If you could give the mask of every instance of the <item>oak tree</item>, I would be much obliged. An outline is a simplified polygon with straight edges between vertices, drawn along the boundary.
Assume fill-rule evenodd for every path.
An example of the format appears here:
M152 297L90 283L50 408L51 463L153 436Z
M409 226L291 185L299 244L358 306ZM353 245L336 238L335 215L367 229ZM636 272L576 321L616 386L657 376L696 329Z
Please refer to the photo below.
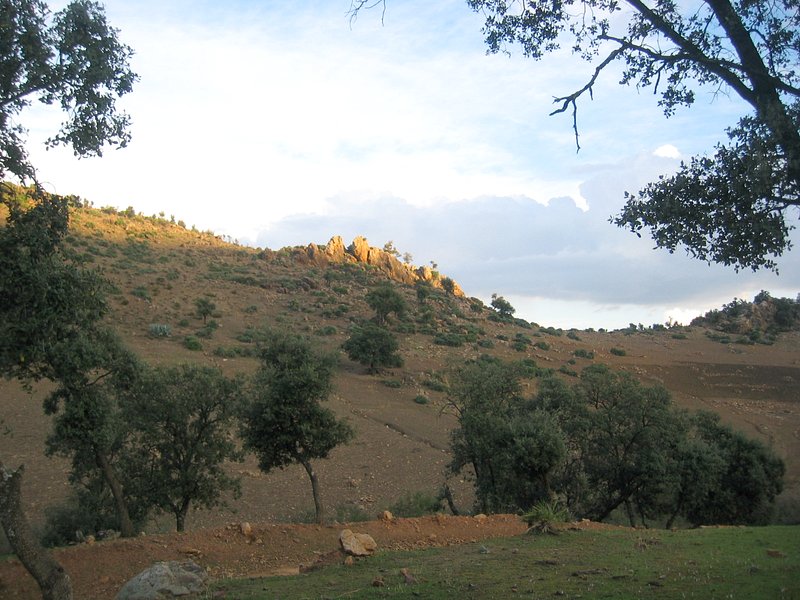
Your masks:
M335 447L348 442L354 435L352 428L322 404L332 393L332 378L336 360L335 356L316 353L307 340L282 332L269 332L259 350L261 365L252 380L249 395L242 410L241 421L241 434L245 448L255 453L262 471L268 472L276 468L282 469L292 464L301 464L310 478L317 522L324 523L325 517L318 476L313 467L313 461L326 458Z

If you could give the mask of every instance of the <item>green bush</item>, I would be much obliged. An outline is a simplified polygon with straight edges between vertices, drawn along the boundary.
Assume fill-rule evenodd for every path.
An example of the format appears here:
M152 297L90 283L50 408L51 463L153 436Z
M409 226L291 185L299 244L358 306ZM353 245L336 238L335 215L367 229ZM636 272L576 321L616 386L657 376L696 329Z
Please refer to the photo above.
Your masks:
M398 380L394 380L388 379L386 380L382 380L382 384L387 387L395 389L402 387L402 382Z
M434 336L433 343L439 345L451 347L459 347L463 345L465 341L464 337L462 335L455 333L450 332L446 333L439 333Z
M337 331L336 327L329 325L321 328L316 331L317 335L323 336L327 336L336 335Z
M610 353L616 356L626 356L627 352L623 349L613 347L610 349Z
M185 337L183 343L184 347L190 350L195 351L199 351L203 349L202 344L199 339L195 336L190 335Z
M255 305L250 305L243 309L244 313L248 314L252 314L257 312L259 308Z
M149 293L145 287L141 286L138 286L131 291L131 295L142 299L147 301L151 301L151 297Z
M538 341L540 342L536 342L535 346L540 349L544 351L547 351L551 349L551 345L544 341Z
M415 404L425 405L429 403L429 399L426 396L422 395L417 395L414 399Z
M480 347L490 349L495 347L495 345L493 341L489 339L481 339L477 341L477 345Z
M573 352L574 356L579 358L592 359L594 358L594 352L584 349L578 349Z
M512 347L515 351L521 352L525 352L528 348L528 344L519 340L517 340L513 342Z
M436 378L430 378L422 381L422 385L427 388L439 392L443 392L447 391L447 385L440 380Z
M580 341L581 338L578 335L576 331L572 330L570 330L566 335L567 338L577 341Z

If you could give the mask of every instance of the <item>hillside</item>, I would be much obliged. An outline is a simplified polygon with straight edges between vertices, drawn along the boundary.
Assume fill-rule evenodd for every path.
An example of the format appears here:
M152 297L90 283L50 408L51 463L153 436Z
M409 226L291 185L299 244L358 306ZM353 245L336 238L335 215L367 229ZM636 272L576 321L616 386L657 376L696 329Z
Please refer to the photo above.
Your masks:
M800 507L800 333L782 332L772 344L722 344L700 326L656 331L562 331L521 321L499 322L494 311L456 288L445 295L440 275L401 264L363 240L354 242L352 252L335 238L328 245L268 250L242 247L160 218L144 218L133 213L81 208L73 212L68 247L85 265L99 268L112 283L110 323L134 351L153 364L203 363L219 365L227 374L253 372L253 332L263 326L284 328L308 335L321 347L337 351L346 338L353 320L373 315L363 298L371 288L390 279L411 307L404 319L393 319L390 326L400 339L405 366L375 376L342 355L330 406L356 428L356 440L317 465L324 499L331 515L344 519L362 515L373 516L412 491L436 492L445 481L449 435L455 419L442 409L445 403L444 382L448 366L484 354L510 359L528 359L571 378L593 361L631 372L643 381L663 383L680 406L716 410L730 424L773 446L787 464L786 489L779 500L779 520L798 522ZM64 501L69 493L67 461L43 457L43 443L49 424L40 407L46 384L30 395L13 382L1 384L0 411L12 433L0 437L0 453L10 465L26 464L25 494L33 521L40 524L47 509ZM306 473L298 466L264 476L250 458L229 468L243 476L243 496L226 511L192 512L188 519L189 529L222 525L232 521L270 522L307 519L313 509ZM451 479L456 505L467 511L473 502L469 482ZM411 283L419 277L431 280L436 292L421 306ZM207 326L196 315L196 299L208 298L216 306ZM169 518L149 524L148 531L168 531L173 525ZM592 359L574 356L579 349ZM527 381L531 393L536 383ZM426 404L414 400L424 395Z

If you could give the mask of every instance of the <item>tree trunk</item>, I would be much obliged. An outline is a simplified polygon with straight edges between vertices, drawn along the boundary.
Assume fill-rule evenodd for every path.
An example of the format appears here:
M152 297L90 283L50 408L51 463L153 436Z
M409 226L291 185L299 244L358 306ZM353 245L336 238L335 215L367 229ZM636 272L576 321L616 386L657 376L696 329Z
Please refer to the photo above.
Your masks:
M186 516L187 516L190 504L190 500L187 499L183 501L179 507L172 506L175 508L174 512L176 519L176 532L184 532L185 528Z
M443 496L446 501L451 512L455 517L461 515L455 505L454 499L449 485L446 482L443 489Z
M324 520L325 518L323 504L322 506L319 490L319 484L317 476L312 467L311 462L304 458L298 458L299 462L303 465L311 481L312 491L315 507L317 524L324 524Z
M116 474L105 453L101 449L96 449L95 454L96 460L103 473L105 479L111 489L120 523L120 532L122 537L136 537L136 531L130 518L123 492L122 486Z
M39 543L32 531L22 508L21 485L23 470L21 465L16 471L10 472L0 462L0 520L12 548L20 561L37 582L44 600L72 600L73 596L70 578L61 565Z

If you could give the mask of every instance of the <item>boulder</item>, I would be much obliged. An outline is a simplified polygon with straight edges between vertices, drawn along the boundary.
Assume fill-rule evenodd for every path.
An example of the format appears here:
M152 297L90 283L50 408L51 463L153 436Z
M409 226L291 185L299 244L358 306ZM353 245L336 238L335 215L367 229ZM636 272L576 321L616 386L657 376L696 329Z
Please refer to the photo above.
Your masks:
M368 241L363 236L359 236L354 239L352 243L348 248L348 253L355 257L358 262L367 263L370 247Z
M158 562L143 571L127 582L116 596L116 600L166 600L174 598L181 598L188 599L205 597L207 590L206 582L207 574L203 568L191 560L180 561Z
M345 252L345 247L342 238L339 236L333 236L325 247L325 254L330 261L340 262L344 260Z
M369 534L354 533L347 528L340 533L339 540L343 551L349 555L359 557L372 555L377 548L377 544Z

